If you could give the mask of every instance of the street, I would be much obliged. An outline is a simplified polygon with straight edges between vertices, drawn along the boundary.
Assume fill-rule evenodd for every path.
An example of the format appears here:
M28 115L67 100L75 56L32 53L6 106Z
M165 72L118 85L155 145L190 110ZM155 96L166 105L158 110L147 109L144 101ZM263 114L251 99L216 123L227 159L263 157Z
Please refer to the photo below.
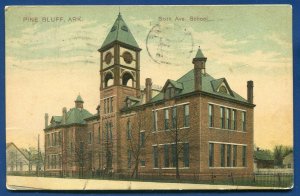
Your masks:
M7 188L11 190L245 190L266 189L264 190L282 189L275 187L261 187L245 186L223 185L199 184L177 183L150 182L129 181L109 180L82 179L53 178L37 177L13 176L7 176Z

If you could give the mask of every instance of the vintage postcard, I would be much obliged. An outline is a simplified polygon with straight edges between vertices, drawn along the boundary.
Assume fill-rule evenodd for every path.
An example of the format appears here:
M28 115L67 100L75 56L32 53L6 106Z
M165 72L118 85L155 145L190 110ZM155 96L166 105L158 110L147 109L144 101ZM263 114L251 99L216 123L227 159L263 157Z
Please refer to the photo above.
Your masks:
M294 171L293 153L292 26L292 8L288 5L250 5L246 6L9 6L5 8L6 112L6 158L7 188L13 190L146 190L231 189L288 189L293 187Z

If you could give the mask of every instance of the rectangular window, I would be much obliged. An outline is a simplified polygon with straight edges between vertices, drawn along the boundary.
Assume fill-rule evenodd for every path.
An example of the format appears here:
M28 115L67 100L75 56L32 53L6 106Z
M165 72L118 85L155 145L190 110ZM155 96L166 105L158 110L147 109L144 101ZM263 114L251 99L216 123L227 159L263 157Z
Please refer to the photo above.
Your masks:
M127 158L128 156L128 168L131 168L131 151L129 148L127 152L128 153Z
M225 114L225 110L224 107L220 107L220 120L221 128L225 128L225 116L224 118Z
M242 131L246 131L246 112L242 112Z
M232 129L235 130L237 129L236 115L236 110L234 110L236 109L232 110Z
M167 130L169 129L169 111L170 110L166 109L164 111L165 120L164 118L164 129Z
M141 160L140 163L142 167L145 167L145 160Z
M231 159L231 146L229 143L227 146L227 167L231 167L232 160Z
M127 138L129 141L132 137L131 124L130 120L128 120L127 123Z
M213 105L209 104L209 109L208 107L209 112L208 110L209 116L209 127L213 127L214 126L213 119L213 115L214 117L213 112Z
M176 167L176 161L177 163L176 154L176 145L174 144L171 145L172 159L172 167Z
M48 147L51 146L50 143L50 134L48 134L46 135L47 139L47 145Z
M189 143L184 143L183 155L184 161L184 167L189 167Z
M209 167L213 167L214 165L214 143L209 143Z
M220 147L220 159L221 167L225 167L225 144L221 144Z
M246 150L246 146L243 146L242 151L242 163L243 167L246 167L247 165L247 157L246 159L247 154Z
M109 140L109 131L108 122L106 122L105 125L106 141L107 143Z
M233 145L233 167L236 167L237 165L237 145Z
M55 143L56 147L59 143L58 140L59 142L58 138L59 140L59 133L57 131L55 134Z
M174 107L172 109L172 128L175 129L177 128L177 109L178 108Z
M169 167L169 150L168 145L164 145L164 167Z
M50 162L51 164L50 159L50 155L48 155L47 158L47 167L49 170L50 166Z
M84 142L81 141L80 143L79 150L79 156L83 157L84 149Z
M53 169L53 155L50 155L50 168Z
M153 146L153 166L154 168L158 168L158 147L157 146Z
M113 112L113 97L111 97L110 100L110 112Z
M56 156L57 155L53 155L54 161L53 160L54 164L53 162L54 168L55 170L56 168L57 163Z
M104 113L105 115L107 110L106 105L106 99L104 99Z
M54 146L55 142L55 137L54 133L51 133L51 146Z
M141 147L145 147L145 132L143 131L144 132L140 132L140 145Z
M88 135L88 144L91 144L92 142L92 132L89 132Z
M73 152L73 143L71 141L70 146L70 151L72 155Z
M190 121L189 106L190 105L184 105L184 127L189 127Z
M60 155L59 153L58 158L58 168L60 168L61 170L62 162L61 153Z
M113 126L111 121L109 124L110 138L110 142L112 142L113 138L113 132L112 134L113 129L112 131Z
M152 114L152 118L153 120L152 125L153 131L157 131L157 111L153 111Z
M61 145L62 143L62 134L60 130L58 133L58 145Z
M231 113L229 108L227 108L225 109L226 113L226 129L230 129L230 113Z
M101 140L100 131L100 127L98 127L98 144L100 144L100 138Z

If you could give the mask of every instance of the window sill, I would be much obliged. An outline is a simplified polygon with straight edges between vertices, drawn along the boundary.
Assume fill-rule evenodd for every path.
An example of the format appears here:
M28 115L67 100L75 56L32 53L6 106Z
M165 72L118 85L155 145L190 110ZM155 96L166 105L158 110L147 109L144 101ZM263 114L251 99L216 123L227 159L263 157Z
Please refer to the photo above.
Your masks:
M167 170L176 169L176 167L163 167L161 168L152 168L155 169L162 169ZM181 167L178 169L190 169L190 167Z
M162 130L152 131L152 133L163 132L169 132L173 130L176 130L174 129L166 129ZM188 129L191 127L180 127L182 128L178 128L178 130Z
M209 129L212 129L221 130L234 132L247 133L247 131L240 131L232 129L221 128L215 127L209 127Z
M209 169L244 169L248 167L246 167L209 167Z

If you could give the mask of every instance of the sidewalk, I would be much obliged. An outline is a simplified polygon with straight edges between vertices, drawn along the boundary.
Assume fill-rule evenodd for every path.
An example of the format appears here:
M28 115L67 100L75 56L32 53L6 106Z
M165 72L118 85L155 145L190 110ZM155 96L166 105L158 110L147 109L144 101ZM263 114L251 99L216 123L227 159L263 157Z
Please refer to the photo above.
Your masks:
M282 188L266 187L241 186L225 185L216 185L198 184L176 183L149 182L127 181L102 180L82 179L76 179L54 178L36 177L14 176L7 176L7 188L11 190L26 190L30 189L53 190L249 190L262 189L269 190L280 189Z

